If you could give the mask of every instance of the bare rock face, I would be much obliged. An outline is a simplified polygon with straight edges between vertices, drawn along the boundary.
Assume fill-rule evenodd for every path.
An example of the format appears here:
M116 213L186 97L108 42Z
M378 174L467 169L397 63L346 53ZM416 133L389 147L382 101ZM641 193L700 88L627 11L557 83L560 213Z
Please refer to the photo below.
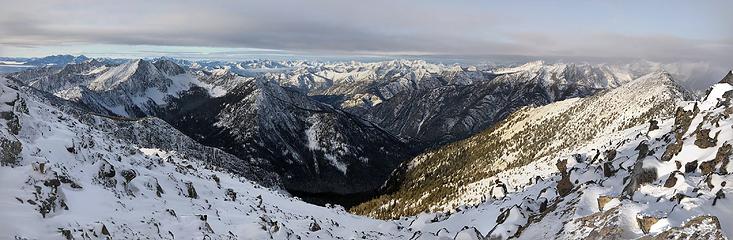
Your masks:
M12 134L18 134L20 130L21 126L20 125L19 119L15 113L11 111L6 111L8 112L0 112L0 119L2 119L6 120L8 129L9 129Z
M668 161L670 160L682 150L682 145L681 139L676 142L668 145L665 150L661 158L661 161Z
M658 240L681 239L726 239L720 225L718 218L714 216L699 216L690 220L682 226L672 228L652 237L646 237L640 238L646 240Z

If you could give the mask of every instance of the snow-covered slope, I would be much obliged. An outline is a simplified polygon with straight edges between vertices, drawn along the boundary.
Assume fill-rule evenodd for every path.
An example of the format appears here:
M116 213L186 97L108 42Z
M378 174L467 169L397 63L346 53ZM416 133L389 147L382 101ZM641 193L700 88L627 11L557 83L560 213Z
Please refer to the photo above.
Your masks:
M267 160L282 177L285 187L291 191L310 193L327 193L346 194L361 193L376 190L407 155L407 146L377 126L343 111L313 100L300 92L280 87L275 83L262 78L241 80L221 98L209 98L204 94L190 93L175 101L162 111L161 117L189 135L195 137L206 144L224 149L242 158L253 158Z
M461 207L455 213L426 213L391 221L376 220L349 214L343 208L314 206L258 185L237 174L227 172L201 154L185 151L192 147L170 148L186 138L177 139L167 146L145 143L147 131L131 134L115 134L118 124L137 124L87 114L70 103L48 101L53 98L11 81L0 79L0 142L3 146L0 173L0 211L11 220L0 226L0 232L9 238L46 239L122 239L139 238L172 239L177 238L250 239L472 239L516 237L522 239L635 238L645 236L666 239L717 239L733 235L732 201L721 196L733 194L731 182L730 143L733 139L731 112L733 85L722 83L714 87L702 102L683 103L675 118L598 136L575 150L551 159L541 159L519 168L501 172L494 177L500 182L490 189L480 189L486 200L474 205ZM152 130L147 136L170 134Z
M492 176L504 170L522 166L539 159L551 159L564 152L586 144L591 139L641 124L652 119L666 118L673 114L675 103L689 97L665 72L655 72L642 77L614 89L608 90L586 98L574 98L540 107L522 109L487 130L466 139L423 153L405 164L391 182L389 187L398 191L383 196L354 209L355 212L377 217L394 217L414 214L427 210L450 210L459 205L482 201L482 190L493 183Z
M368 193L377 189L402 160L407 158L407 146L377 126L343 111L314 100L302 93L281 87L271 80L239 76L226 69L215 69L211 71L185 69L171 60L162 59L151 62L137 59L118 65L105 65L94 60L80 64L69 64L61 72L33 70L11 76L40 89L82 104L98 113L123 117L135 117L156 116L161 118L194 139L209 146L217 147L244 159L268 163L270 171L279 175L285 187L292 192L341 194Z
M396 60L392 61L365 63L356 62L320 63L303 63L292 65L292 71L265 74L263 77L277 81L282 85L297 88L324 101L356 114L382 127L420 150L441 145L465 138L486 128L501 120L520 107L531 105L541 105L569 98L588 96L600 90L616 87L637 77L637 73L602 65L580 64L550 64L538 61L511 68L497 68L434 64L423 61Z

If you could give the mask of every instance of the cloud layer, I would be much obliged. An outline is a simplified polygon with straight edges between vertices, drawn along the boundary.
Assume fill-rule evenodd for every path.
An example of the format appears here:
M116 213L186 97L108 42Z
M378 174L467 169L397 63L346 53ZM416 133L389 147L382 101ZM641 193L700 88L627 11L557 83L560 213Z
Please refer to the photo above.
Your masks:
M733 6L729 1L707 1L696 3L660 1L638 6L633 2L597 3L589 4L584 1L563 1L549 4L538 2L521 5L480 1L344 1L330 0L310 1L288 0L262 1L84 1L80 0L64 1L0 1L0 55L28 52L33 48L93 44L179 46L270 49L299 53L334 54L435 54L468 55L497 54L614 57L627 57L657 59L704 59L722 62L730 61L733 50L733 17L725 11Z

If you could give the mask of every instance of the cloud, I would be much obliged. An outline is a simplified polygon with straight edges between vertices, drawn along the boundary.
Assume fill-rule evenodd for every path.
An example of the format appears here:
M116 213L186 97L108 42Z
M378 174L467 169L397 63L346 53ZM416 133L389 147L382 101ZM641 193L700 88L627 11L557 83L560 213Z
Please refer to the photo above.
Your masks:
M89 1L85 0L55 1L48 0L7 2L2 0L0 8L0 54L9 49L94 44L180 46L272 49L300 53L339 54L438 54L465 55L500 54L622 57L714 59L727 62L733 45L732 36L733 23L717 21L731 19L725 12L714 13L709 27L722 28L717 35L694 38L677 29L619 32L619 27L586 20L580 5L570 1L564 12L549 13L541 7L500 5L476 1L339 1L335 0L303 1L296 0L250 1ZM655 19L651 15L648 21L686 21L670 19Z

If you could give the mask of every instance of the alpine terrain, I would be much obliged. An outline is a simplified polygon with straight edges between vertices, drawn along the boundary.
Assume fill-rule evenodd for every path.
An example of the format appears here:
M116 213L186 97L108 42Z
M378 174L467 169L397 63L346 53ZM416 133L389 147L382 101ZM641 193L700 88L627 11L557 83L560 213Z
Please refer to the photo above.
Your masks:
M724 239L733 234L732 184L731 144L733 139L733 71L698 98L677 83L671 73L662 70L634 71L611 65L529 63L511 66L449 66L421 61L351 62L328 63L283 61L210 62L167 59L118 60L95 58L59 65L41 66L0 76L0 212L12 220L0 225L0 236L11 239L516 239Z

